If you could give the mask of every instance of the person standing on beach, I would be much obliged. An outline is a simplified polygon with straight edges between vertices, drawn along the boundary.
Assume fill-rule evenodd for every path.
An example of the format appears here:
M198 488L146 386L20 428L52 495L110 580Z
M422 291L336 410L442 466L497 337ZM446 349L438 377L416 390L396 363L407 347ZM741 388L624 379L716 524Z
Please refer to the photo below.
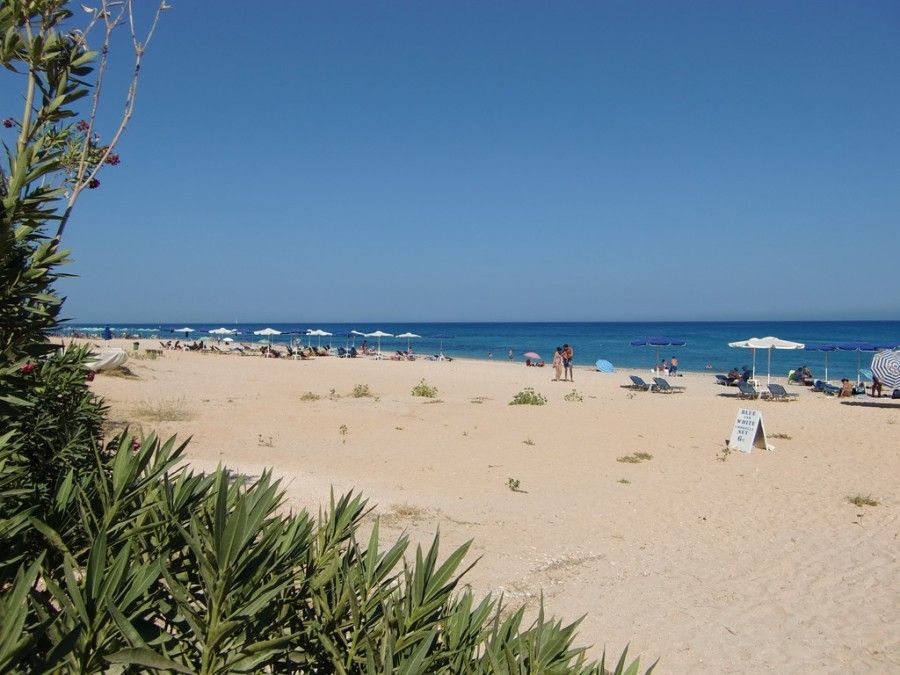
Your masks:
M553 381L559 381L562 375L563 369L563 347L557 347L553 356L553 361L552 361L555 374L555 377Z
M574 355L574 349L568 344L563 344L563 356L564 378L565 380L574 382L573 367L572 363Z
M508 353L508 359L511 363L514 359L514 354L512 348L509 348Z

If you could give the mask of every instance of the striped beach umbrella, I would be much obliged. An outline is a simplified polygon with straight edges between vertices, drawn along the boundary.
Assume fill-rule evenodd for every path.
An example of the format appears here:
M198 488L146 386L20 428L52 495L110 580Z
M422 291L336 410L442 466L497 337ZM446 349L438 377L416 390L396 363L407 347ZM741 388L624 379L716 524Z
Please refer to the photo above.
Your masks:
M872 360L871 369L874 375L885 385L891 389L895 389L900 388L900 351L884 350L875 354Z

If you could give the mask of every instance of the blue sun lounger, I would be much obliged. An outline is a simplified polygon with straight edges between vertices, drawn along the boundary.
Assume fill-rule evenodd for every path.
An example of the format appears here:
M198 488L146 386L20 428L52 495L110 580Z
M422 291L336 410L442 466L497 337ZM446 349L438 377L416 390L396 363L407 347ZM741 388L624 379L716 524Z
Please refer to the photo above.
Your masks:
M686 388L682 386L671 386L664 378L654 377L653 379L656 386L656 391L663 393L679 393Z
M767 387L769 391L771 400L780 401L788 401L797 399L798 395L795 393L789 393L781 384L769 384Z
M739 390L738 396L742 399L759 399L761 395L759 391L757 391L755 387L747 382L740 381L736 384Z
M631 375L630 378L632 382L631 389L640 389L646 391L652 390L655 385L650 383L645 382L640 376Z

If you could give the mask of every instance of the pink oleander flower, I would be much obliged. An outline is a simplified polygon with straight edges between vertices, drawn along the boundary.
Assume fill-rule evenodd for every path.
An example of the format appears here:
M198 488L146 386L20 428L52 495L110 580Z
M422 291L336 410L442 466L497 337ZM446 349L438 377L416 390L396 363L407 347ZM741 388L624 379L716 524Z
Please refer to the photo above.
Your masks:
M87 381L93 381L95 377L95 373L92 371L87 371L85 375L86 382Z
M14 125L14 120L11 118L7 118L3 119L2 123L5 128L12 128Z
M112 153L108 155L105 161L108 165L114 166L119 165L121 161L118 153Z
M35 364L28 362L21 366L20 370L23 374L27 374L33 372L35 368Z
M100 182L98 179L94 178L88 182L88 188L91 189L95 189L99 187L100 186Z
M76 130L83 132L87 132L90 127L89 121L84 120L80 120L76 125Z
M133 451L137 451L141 448L142 444L139 440L133 438L131 446Z

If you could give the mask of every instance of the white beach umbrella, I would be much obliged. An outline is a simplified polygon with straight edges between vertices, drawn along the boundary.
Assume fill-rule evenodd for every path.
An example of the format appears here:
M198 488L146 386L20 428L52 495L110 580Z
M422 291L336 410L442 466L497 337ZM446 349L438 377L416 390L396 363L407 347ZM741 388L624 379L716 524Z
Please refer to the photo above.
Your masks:
M421 336L410 332L406 332L395 336L398 338L407 338L407 353L410 349L410 340L413 338L421 338Z
M188 334L194 332L194 329L189 327L181 327L183 328L174 329L173 332L176 333L184 333L186 339L188 336Z
M271 349L271 336L276 335L280 335L281 331L267 327L267 328L255 331L252 334L262 336L268 337L268 344Z
M329 337L333 335L332 333L325 331L320 329L311 330L306 332L308 336L317 336L317 345L320 346L321 344L321 337Z
M393 335L379 330L374 332L365 334L366 337L377 337L377 350L379 355L381 354L380 347L380 341L382 337L393 337Z
M767 385L770 381L771 377L771 353L772 349L787 349L791 350L804 349L806 344L786 340L771 336L760 338L752 337L744 341L729 343L729 347L742 348L749 348L753 350L753 376L755 380L755 353L757 349L764 349L768 350Z

